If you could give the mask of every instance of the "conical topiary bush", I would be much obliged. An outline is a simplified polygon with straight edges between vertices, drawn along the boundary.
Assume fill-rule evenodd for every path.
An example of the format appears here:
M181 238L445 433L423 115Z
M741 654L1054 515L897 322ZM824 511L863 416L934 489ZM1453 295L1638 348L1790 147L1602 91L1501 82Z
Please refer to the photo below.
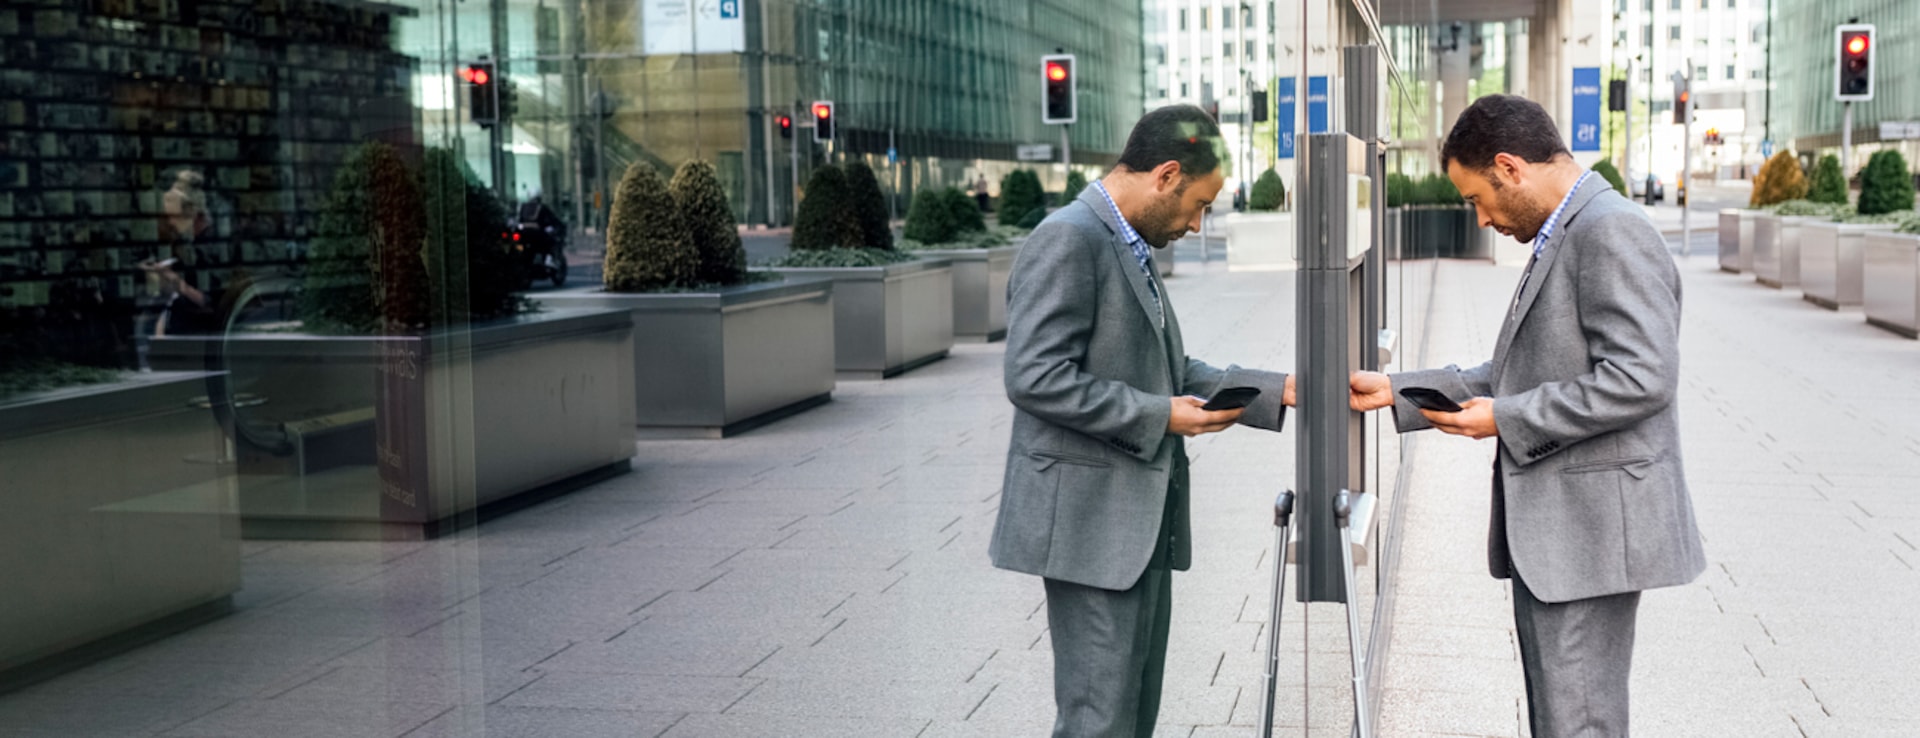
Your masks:
M947 187L941 189L941 198L945 202L953 224L955 237L963 233L983 231L987 228L985 220L974 199L968 196L966 192L956 187Z
M1755 179L1753 193L1750 197L1750 207L1760 207L1797 199L1803 199L1808 194L1808 183L1795 156L1790 151L1781 150L1766 161Z
M1627 184L1618 169L1608 159L1601 159L1593 165L1592 170L1602 177L1622 196L1630 196Z
M1822 157L1815 167L1811 184L1805 199L1814 202L1844 204L1848 202L1848 187L1836 156L1830 154Z
M691 244L698 257L694 280L700 283L726 285L741 282L746 275L746 256L728 199L718 180L715 168L709 162L694 160L680 165L669 185L669 191L687 229Z
M692 285L697 279L700 259L677 206L663 178L647 162L636 162L627 169L616 190L608 227L604 273L605 289L615 292L636 292L667 287Z
M953 240L957 227L946 199L946 188L925 188L916 193L910 205L903 234L906 239L925 244L940 244ZM978 211L969 198L967 205L977 216Z
M1250 211L1277 211L1284 205L1285 197L1284 182L1274 169L1268 169L1257 178L1248 196L1247 206Z
M1066 179L1061 201L1058 205L1063 206L1074 201L1087 186L1088 182L1085 177L1078 169L1070 171Z
M866 246L865 238L852 206L850 190L844 172L838 166L828 165L816 169L810 177L796 215L791 248L798 251L824 250L838 248L858 249Z
M1036 174L1030 170L1018 169L1005 176L1001 183L1001 198L998 206L999 222L1003 225L1016 225L1030 211L1036 207L1044 207L1044 192Z
M425 241L425 210L416 178L392 146L372 141L353 150L336 173L310 253L299 313L310 329L329 332L366 333L412 329L427 324L430 288L422 255Z
M435 322L447 319L481 321L510 315L521 310L522 302L514 295L520 288L520 270L514 265L508 240L504 237L506 210L452 150L430 147L425 153L422 175L422 189L426 211L426 260L445 311Z
M1915 189L1903 155L1898 150L1886 149L1873 153L1862 175L1862 190L1856 210L1861 215L1874 215L1914 209Z
M845 172L854 215L863 236L864 245L869 248L892 249L894 245L885 197L873 170L865 162L855 161L845 165Z

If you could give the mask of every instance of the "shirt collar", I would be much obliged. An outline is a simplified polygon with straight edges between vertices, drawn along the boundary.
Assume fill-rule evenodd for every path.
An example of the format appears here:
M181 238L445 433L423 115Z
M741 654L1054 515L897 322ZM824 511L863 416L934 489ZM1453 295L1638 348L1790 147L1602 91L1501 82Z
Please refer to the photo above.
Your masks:
M1536 256L1540 254L1546 243L1556 229L1557 223L1573 197L1581 188L1587 180L1593 174L1593 170L1588 170L1578 179L1574 185L1563 198L1545 222L1533 242L1534 252Z
M1131 225L1119 209L1102 182L1096 181L1093 186L1109 207L1120 230L1120 234L1125 242L1131 245L1141 240L1141 236Z

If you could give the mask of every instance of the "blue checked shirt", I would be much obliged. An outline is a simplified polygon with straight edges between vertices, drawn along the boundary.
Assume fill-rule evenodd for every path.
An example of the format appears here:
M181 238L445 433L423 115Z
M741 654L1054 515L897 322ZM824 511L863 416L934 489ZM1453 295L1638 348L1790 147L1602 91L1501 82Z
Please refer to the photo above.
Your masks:
M1156 283L1154 279L1151 248L1121 213L1102 182L1096 182L1092 185L1099 193L1110 209L1125 241L1132 251L1147 280L1150 294L1154 297L1155 303L1160 312L1160 322L1164 325L1164 307L1158 294Z
M1532 258L1524 271L1510 311L1510 317L1517 314L1520 300L1531 274L1532 269L1544 252L1546 246L1556 227L1559 220L1574 194L1578 192L1594 171L1588 170L1578 179L1573 187L1563 198L1543 225L1540 231L1533 240Z

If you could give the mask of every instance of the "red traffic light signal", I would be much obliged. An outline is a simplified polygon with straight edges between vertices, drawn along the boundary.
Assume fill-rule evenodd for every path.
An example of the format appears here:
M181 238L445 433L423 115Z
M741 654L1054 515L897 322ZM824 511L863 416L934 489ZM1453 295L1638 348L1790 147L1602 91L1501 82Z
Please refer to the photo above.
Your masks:
M814 138L815 142L832 140L835 136L835 107L833 101L815 101L811 107L814 118Z
M484 85L488 83L491 77L485 66L476 64L477 65L470 65L459 73L462 79L471 84Z
M1835 99L1842 101L1863 101L1872 99L1874 86L1873 39L1875 28L1869 24L1844 24L1836 27L1836 58Z
M1855 35L1848 40L1846 46L1847 52L1852 55L1861 55L1868 49L1869 43L1868 38L1864 35Z
M790 116L782 115L776 117L776 123L779 129L782 139L791 139L793 126L792 119Z
M1043 55L1043 122L1049 124L1064 124L1076 122L1077 81L1074 75L1075 56L1069 54Z
M498 124L500 103L495 71L493 61L484 59L478 62L470 63L456 73L468 86L469 109L472 121L483 127L490 127Z

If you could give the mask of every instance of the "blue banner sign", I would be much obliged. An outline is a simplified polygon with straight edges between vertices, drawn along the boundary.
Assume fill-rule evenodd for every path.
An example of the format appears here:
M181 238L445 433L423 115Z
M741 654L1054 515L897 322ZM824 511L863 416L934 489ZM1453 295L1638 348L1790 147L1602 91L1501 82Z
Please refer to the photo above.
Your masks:
M1600 81L1600 67L1580 67L1572 69L1571 150L1577 152L1601 150L1601 111L1602 89Z
M1314 76L1309 78L1308 103L1308 129L1310 133L1326 133L1331 132L1328 113L1329 109L1328 76Z
M1277 78L1277 91L1276 95L1277 107L1275 118L1277 131L1277 159L1294 159L1295 153L1296 79L1291 77Z

